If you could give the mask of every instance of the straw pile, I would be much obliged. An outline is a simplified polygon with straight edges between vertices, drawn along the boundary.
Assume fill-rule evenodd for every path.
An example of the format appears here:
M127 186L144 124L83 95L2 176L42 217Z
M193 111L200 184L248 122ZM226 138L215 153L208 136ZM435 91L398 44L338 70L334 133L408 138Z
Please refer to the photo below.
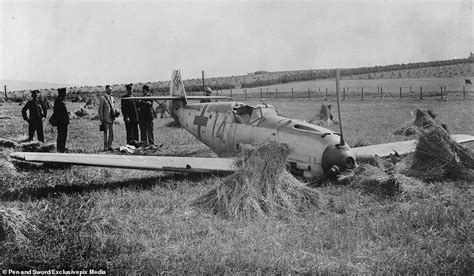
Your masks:
M410 175L413 175L425 180L438 180L446 178L455 179L474 179L474 153L469 149L454 141L444 127L434 120L430 114L426 111L417 110L415 123L419 128L419 137L415 151L413 163L409 172Z
M341 184L348 185L354 188L358 188L367 193L374 194L383 197L400 196L404 198L415 198L413 197L421 198L425 197L427 193L425 186L422 181L404 175L397 172L390 171L388 172L379 167L368 164L362 164L349 174L344 174L339 177L338 182Z
M312 118L308 120L309 123L314 124L320 126L338 124L331 112L331 105L327 105L323 104L320 108L319 112Z
M11 163L9 158L7 154L2 152L1 154L0 152L0 175L2 175L4 179L5 178L13 177L17 175L17 173L16 169L12 163Z
M390 196L399 195L403 198L426 197L428 192L423 181L442 180L448 178L456 180L461 179L474 180L474 153L453 140L448 133L446 125L442 124L431 111L417 110L414 125L419 136L414 153L401 158L381 159L377 157L363 156L358 156L358 163L361 165L351 172L339 176L338 183L361 189L366 192L384 196Z
M277 215L283 212L297 213L309 207L318 205L318 195L316 191L306 186L291 175L286 169L286 160L291 150L288 144L278 142L271 140L266 140L255 146L244 146L240 159L236 162L239 167L238 171L224 179L216 179L216 185L195 199L190 205L205 209L221 217L228 218L249 218L257 216Z
M19 244L23 244L29 242L36 234L39 231L36 226L29 222L28 218L24 212L16 208L9 208L0 206L0 241L2 242L8 239L16 242Z

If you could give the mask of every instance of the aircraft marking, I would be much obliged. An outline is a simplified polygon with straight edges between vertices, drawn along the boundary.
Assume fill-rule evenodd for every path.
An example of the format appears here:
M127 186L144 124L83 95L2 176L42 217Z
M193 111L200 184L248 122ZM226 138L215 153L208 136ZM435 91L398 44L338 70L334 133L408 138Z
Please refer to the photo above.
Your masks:
M210 104L206 104L203 108L200 116L195 116L194 119L193 124L198 126L197 131L198 137L201 141L201 127L203 126L207 126L208 120L209 118L204 116L205 113L209 105Z

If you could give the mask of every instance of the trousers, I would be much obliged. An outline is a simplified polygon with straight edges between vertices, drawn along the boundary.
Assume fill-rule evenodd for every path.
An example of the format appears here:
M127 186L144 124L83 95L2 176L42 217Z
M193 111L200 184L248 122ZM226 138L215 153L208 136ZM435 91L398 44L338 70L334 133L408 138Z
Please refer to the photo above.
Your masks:
M29 139L30 141L34 139L33 138L36 131L37 134L38 141L40 141L44 143L44 135L42 121L32 121L30 120L28 129L29 131Z
M139 141L138 130L138 122L135 122L131 121L129 122L125 122L126 131L127 143L127 144L131 144L132 141Z
M107 149L112 147L113 139L114 141L113 123L110 123L104 122L105 129L104 130L104 149Z
M145 121L141 121L140 124L141 141L148 143L146 144L154 145L153 125L153 121L152 120L149 120Z
M64 126L58 126L57 129L57 151L60 152L65 152L66 147L65 146L67 138L67 136L68 126L66 125Z

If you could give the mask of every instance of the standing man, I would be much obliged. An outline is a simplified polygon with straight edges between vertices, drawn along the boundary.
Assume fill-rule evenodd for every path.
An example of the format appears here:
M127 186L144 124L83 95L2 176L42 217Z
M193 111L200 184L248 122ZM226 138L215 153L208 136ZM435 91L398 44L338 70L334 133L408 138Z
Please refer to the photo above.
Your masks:
M42 125L43 118L46 118L47 112L46 108L42 105L38 98L39 91L36 90L31 91L32 99L28 101L22 109L22 116L24 120L28 122L29 126L28 130L29 134L29 141L33 141L34 133L37 132L38 141L44 142L43 123ZM29 111L29 118L27 114L28 109Z
M132 144L132 141L139 142L138 133L138 111L136 101L132 100L124 100L125 98L129 98L133 97L132 92L132 83L125 85L126 91L126 95L123 96L121 102L121 108L125 123L126 130L127 144Z
M66 96L66 88L58 88L58 96L55 100L53 110L53 114L56 118L57 134L57 151L62 153L66 151L66 147L65 146L67 138L67 134L69 122L69 117L65 102Z
M209 87L205 87L204 92L204 96L210 96L213 92L211 88ZM210 102L210 99L201 99L200 103L205 103Z
M153 124L153 119L157 116L153 107L153 103L149 100L142 100L138 102L138 106L139 111L138 111L140 131L141 137L141 141L146 143L150 145L154 145ZM144 96L150 96L150 90L148 86L144 84L142 92Z
M99 105L98 113L101 124L104 126L104 151L113 150L112 144L114 137L113 129L113 125L115 118L114 98L111 95L112 90L110 85L106 85L105 90L105 94L100 98Z

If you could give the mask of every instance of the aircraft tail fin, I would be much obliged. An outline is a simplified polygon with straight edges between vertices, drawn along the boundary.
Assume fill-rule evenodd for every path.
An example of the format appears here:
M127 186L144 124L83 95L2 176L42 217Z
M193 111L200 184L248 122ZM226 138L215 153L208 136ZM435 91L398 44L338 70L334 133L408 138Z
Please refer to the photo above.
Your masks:
M173 70L171 78L170 87L170 96L178 96L183 98L184 104L187 104L187 100L186 95L184 84L182 80L181 75L179 70Z

